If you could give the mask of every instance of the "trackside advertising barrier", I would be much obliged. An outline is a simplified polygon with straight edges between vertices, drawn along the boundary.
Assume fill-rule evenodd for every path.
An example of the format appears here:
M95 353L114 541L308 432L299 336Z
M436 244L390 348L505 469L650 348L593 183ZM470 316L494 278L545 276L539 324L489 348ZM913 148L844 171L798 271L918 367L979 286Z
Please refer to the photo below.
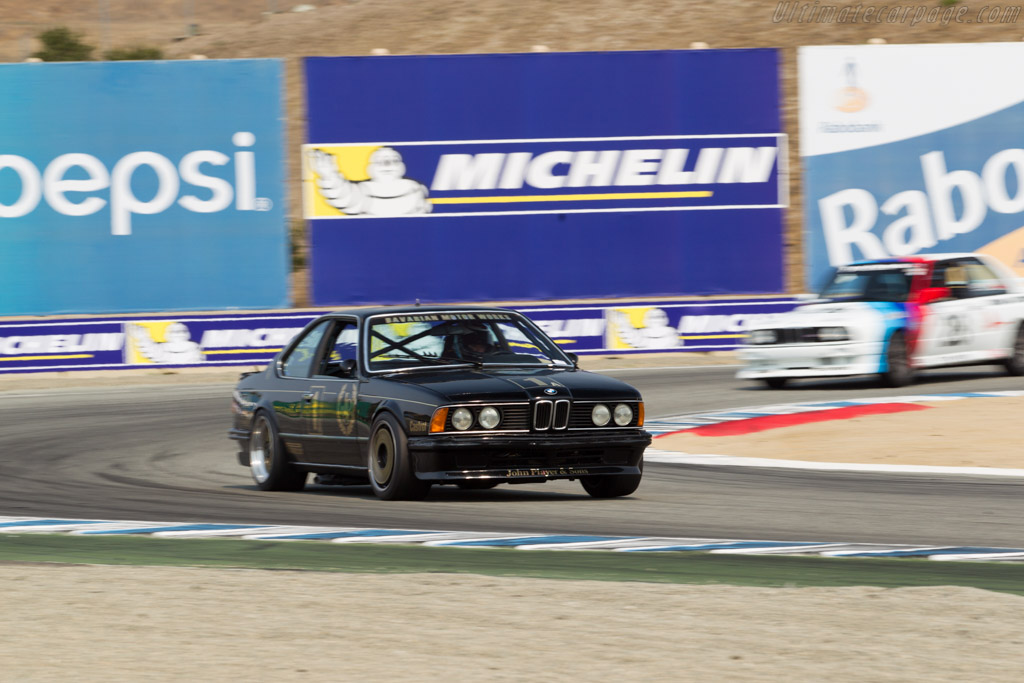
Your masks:
M283 187L282 65L279 60L185 60L181 61L20 64L0 65L0 91L4 92L0 116L0 316L169 310L206 310L287 306L287 239Z
M1024 150L1020 136L1024 126L1024 80L1006 77L1024 58L1024 45L1011 43L970 44L893 45L806 47L799 50L800 114L805 196L807 288L816 288L831 268L857 259L932 253L976 251L991 254L1024 276Z
M302 150L304 215L312 224L312 298L316 305L374 303L513 300L779 293L783 292L783 212L786 205L786 139L780 128L777 50L761 49L644 52L306 58L309 137Z
M34 321L0 321L0 373L169 367L242 366L264 365L308 323L325 311L299 311L284 313L217 314ZM566 350L581 354L732 350L743 340L746 328L767 316L792 310L795 300L778 297L759 299L721 299L681 302L645 302L520 308Z

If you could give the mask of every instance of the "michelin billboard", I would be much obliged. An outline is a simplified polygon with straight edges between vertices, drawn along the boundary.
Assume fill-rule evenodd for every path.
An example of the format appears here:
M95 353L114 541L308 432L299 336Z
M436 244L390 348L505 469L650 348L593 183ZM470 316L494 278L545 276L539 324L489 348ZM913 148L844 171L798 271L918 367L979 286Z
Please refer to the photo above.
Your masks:
M0 373L171 367L265 366L290 340L324 311L294 311L286 313L246 313L133 317L124 316L102 319L0 320ZM747 330L793 308L796 302L786 297L730 298L686 301L635 301L628 304L581 304L569 306L550 305L520 309L564 349L582 355L607 353L622 354L728 351L741 345Z
M278 60L207 60L199 61L75 63L0 65L0 86L6 102L0 110L0 315L23 315L278 307L287 304L287 240L283 188L282 67Z
M1013 76L1015 67L1024 57L1024 43L980 43L976 44L893 45L806 47L799 50L801 145L805 190L807 286L815 289L833 267L859 259L931 253L973 251L994 255L1024 277L1024 83Z
M523 300L697 294L767 294L783 292L782 225L786 196L786 139L780 128L777 50L563 53L306 59L309 140L302 150L304 216L312 222L312 295L316 305L456 301Z

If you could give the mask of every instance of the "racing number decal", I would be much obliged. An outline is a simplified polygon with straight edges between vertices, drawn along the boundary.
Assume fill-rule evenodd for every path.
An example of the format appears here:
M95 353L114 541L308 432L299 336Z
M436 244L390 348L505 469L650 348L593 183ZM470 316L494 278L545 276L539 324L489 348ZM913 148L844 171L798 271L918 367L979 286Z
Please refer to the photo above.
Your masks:
M947 329L947 333L941 338L940 346L959 346L967 343L968 337L968 326L964 318L959 315L950 315L943 321Z
M307 401L305 409L307 429L309 434L323 435L323 423L322 419L324 410L324 405L322 401L322 394L326 392L326 387L321 386L311 387L312 398Z
M335 413L340 436L352 436L355 426L356 400L356 383L345 383L339 391Z
M324 386L317 386L311 387L312 399L308 402L306 407L307 427L308 433L316 435L339 436L349 436L353 434L355 427L356 401L356 382L344 382L337 390L337 395L335 399L335 389ZM336 433L330 423L333 416L336 427Z

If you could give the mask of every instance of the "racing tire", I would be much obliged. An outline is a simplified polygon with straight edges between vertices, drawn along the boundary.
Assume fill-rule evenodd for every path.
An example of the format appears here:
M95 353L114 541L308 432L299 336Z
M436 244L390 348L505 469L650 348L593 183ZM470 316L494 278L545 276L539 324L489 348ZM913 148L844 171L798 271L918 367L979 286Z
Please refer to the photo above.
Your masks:
M581 477L580 482L585 491L593 498L603 499L627 496L635 492L639 486L642 478L643 460L639 462L640 474L592 476Z
M371 433L367 464L370 484L375 495L382 500L422 500L429 492L432 483L416 478L411 457L408 450L406 434L392 414L384 413L374 421Z
M906 386L913 381L913 369L910 362L905 336L901 330L893 331L886 349L886 370L880 374L881 383L885 386L894 388Z
M781 377L772 377L770 378L765 378L763 381L765 385L769 388L774 389L780 389L784 388L787 384L789 378Z
M257 486L263 491L298 491L304 488L308 474L295 469L288 460L281 441L278 430L272 418L262 411L257 413L254 419L248 445L250 471Z
M1010 355L1004 361L1003 365L1008 375L1013 376L1019 376L1024 375L1024 322L1018 328L1014 340Z

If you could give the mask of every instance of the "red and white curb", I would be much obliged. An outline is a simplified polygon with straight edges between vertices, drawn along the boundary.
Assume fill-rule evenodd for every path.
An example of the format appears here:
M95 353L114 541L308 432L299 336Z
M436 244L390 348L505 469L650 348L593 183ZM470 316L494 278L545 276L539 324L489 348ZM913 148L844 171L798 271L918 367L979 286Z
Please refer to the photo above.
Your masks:
M732 467L760 467L865 472L941 474L1024 477L1024 469L981 467L947 467L941 466L843 463L733 456L707 453L687 453L656 448L657 437L697 430L718 429L723 425L739 427L738 434L744 425L779 416L807 416L815 419L794 420L794 423L818 421L817 417L842 419L856 413L858 408L874 406L881 407L978 398L1022 397L1024 391L1000 391L996 392L970 392L947 394L927 394L762 406L650 420L644 427L655 436L654 446L647 449L644 456L645 462ZM890 412L885 410L863 412Z

